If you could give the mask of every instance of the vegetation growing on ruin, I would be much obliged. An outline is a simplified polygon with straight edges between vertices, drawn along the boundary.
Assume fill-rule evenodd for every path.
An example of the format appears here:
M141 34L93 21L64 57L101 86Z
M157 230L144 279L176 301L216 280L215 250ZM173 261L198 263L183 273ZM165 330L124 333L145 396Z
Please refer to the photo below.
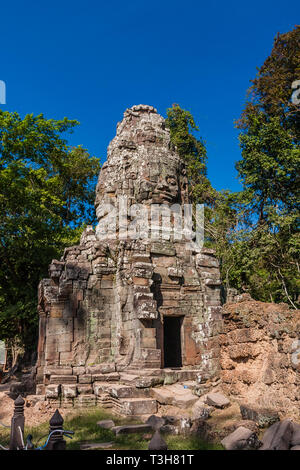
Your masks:
M94 408L67 416L64 422L64 429L71 430L75 432L72 440L67 439L67 450L80 450L80 445L86 443L96 443L113 442L111 449L118 450L146 450L148 446L153 433L141 434L125 434L117 436L110 430L101 428L97 425L97 421L105 419L112 419L116 425L125 425L137 423L129 418L120 418L110 414L104 410ZM204 441L195 436L190 436L164 435L163 437L167 444L169 450L222 450L223 448L221 444L209 443ZM49 422L46 422L38 426L25 428L25 437L30 433L33 437L32 442L39 446L43 445L49 432ZM8 445L9 441L9 430L0 426L0 444L4 445Z

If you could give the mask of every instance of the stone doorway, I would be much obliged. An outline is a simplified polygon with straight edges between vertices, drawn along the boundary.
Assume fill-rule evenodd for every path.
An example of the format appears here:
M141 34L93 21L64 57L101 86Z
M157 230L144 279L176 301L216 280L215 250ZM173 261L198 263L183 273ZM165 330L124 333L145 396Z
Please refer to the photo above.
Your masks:
M183 316L176 317L172 317L164 316L164 367L182 367L182 361L181 338L181 329L183 318Z

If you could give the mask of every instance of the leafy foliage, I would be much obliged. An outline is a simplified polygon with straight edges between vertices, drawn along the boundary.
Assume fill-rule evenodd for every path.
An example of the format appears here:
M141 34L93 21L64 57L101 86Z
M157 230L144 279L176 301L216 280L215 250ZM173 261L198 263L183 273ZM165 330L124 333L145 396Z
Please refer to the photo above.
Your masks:
M167 111L168 115L167 123L170 128L172 141L187 165L188 174L192 188L192 195L195 203L205 203L205 243L215 249L220 262L222 279L226 288L234 287L241 291L249 291L254 298L264 301L288 301L293 307L297 306L299 287L299 170L300 151L297 135L299 111L287 101L291 98L291 86L286 77L286 73L291 81L295 76L294 71L300 70L299 54L294 56L295 46L299 41L300 30L298 26L293 32L276 37L274 49L270 57L259 71L251 89L255 101L247 104L238 125L241 130L240 139L242 158L236 165L244 188L238 194L227 191L216 191L211 185L206 176L206 151L203 142L192 135L198 129L191 114L175 105ZM280 59L276 63L277 55Z
M183 109L177 104L173 104L172 108L167 109L167 114L166 125L170 130L171 141L175 146L179 154L185 160L188 175L190 191L194 201L209 202L211 198L212 187L207 177L207 154L205 144L201 139L197 139L192 133L199 130L195 123L193 116L189 111Z
M258 72L256 77L253 81L249 93L252 99L246 105L243 113L239 122L240 127L248 128L248 116L253 114L256 111L262 111L265 116L272 117L278 117L282 125L285 129L289 129L294 140L299 143L300 131L300 113L299 106L293 103L291 99L292 89L291 87L293 82L300 79L300 27L298 24L293 30L283 34L277 34L274 41L273 49Z
M272 52L258 72L250 91L253 100L247 103L238 125L241 130L240 143L243 157L236 165L244 187L241 197L245 209L242 219L246 226L246 236L242 246L248 260L248 269L245 274L246 284L255 297L263 300L288 301L293 307L297 306L299 291L299 177L300 145L299 147L300 113L299 106L291 102L292 82L300 77L300 27L296 26L291 32L276 36ZM245 261L241 258L237 258L236 265L243 266Z
M37 322L36 306L37 302L36 293L38 283L41 278L47 275L47 267L52 258L57 257L63 248L78 241L83 224L93 222L94 218L93 206L95 179L99 171L99 162L97 158L91 157L83 147L69 148L63 135L72 130L79 123L65 118L59 121L45 119L43 115L36 116L27 115L23 120L18 114L0 111L0 275L0 339L20 338L21 342L33 347Z

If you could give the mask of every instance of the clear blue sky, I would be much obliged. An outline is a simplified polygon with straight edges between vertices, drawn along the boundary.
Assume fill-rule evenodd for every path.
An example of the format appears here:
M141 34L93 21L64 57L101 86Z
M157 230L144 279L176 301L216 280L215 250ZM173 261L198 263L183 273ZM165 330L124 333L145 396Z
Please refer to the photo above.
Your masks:
M174 102L191 111L200 127L200 133L207 143L209 176L216 189L240 189L233 163L240 158L237 135L233 122L241 113L249 82L272 49L273 39L277 32L286 32L299 23L300 11L299 0L291 0L286 3L275 0L231 1L154 0L150 1L101 1L54 0L50 2L16 0L12 2L1 2L0 11L1 24L0 29L1 48L0 77L7 84L7 104L2 106L2 110L17 111L23 116L27 113L43 113L46 117L59 119L65 116L78 119L82 123L69 140L72 145L81 144L93 154L105 161L107 145L115 134L116 125L126 108L139 103L155 106L162 115Z

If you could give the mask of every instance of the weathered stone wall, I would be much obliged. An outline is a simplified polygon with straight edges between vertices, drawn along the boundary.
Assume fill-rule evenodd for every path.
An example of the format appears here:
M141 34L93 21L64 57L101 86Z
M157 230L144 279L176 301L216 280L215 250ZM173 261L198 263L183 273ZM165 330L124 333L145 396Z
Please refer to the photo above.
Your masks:
M222 328L219 266L212 250L190 248L186 241L175 239L172 231L165 233L163 239L153 240L150 236L134 240L126 233L119 215L120 199L125 197L129 208L134 208L136 203L141 203L147 212L153 204L183 204L188 202L188 192L185 166L170 143L169 131L165 129L164 120L152 107L140 105L125 111L123 121L117 126L117 135L109 145L107 161L101 170L97 187L95 206L99 223L95 231L89 226L82 236L80 245L66 249L61 261L53 260L49 270L50 278L42 281L39 287L40 334L39 338L37 380L39 393L57 394L57 385L63 385L65 396L94 392L95 384L101 380L101 374L125 370L136 370L141 376L144 369L159 369L165 367L164 350L164 318L181 317L181 337L182 367L196 370L203 381L219 374L219 348L218 335ZM113 234L116 222L117 237ZM129 222L133 218L129 213Z
M236 303L228 303L223 306L224 332L220 335L221 353L221 370L222 388L225 393L236 398L239 402L251 404L254 408L261 407L276 409L284 417L295 417L299 419L300 383L300 312L289 308L286 304L280 304L266 303L255 301L246 294L236 298Z

